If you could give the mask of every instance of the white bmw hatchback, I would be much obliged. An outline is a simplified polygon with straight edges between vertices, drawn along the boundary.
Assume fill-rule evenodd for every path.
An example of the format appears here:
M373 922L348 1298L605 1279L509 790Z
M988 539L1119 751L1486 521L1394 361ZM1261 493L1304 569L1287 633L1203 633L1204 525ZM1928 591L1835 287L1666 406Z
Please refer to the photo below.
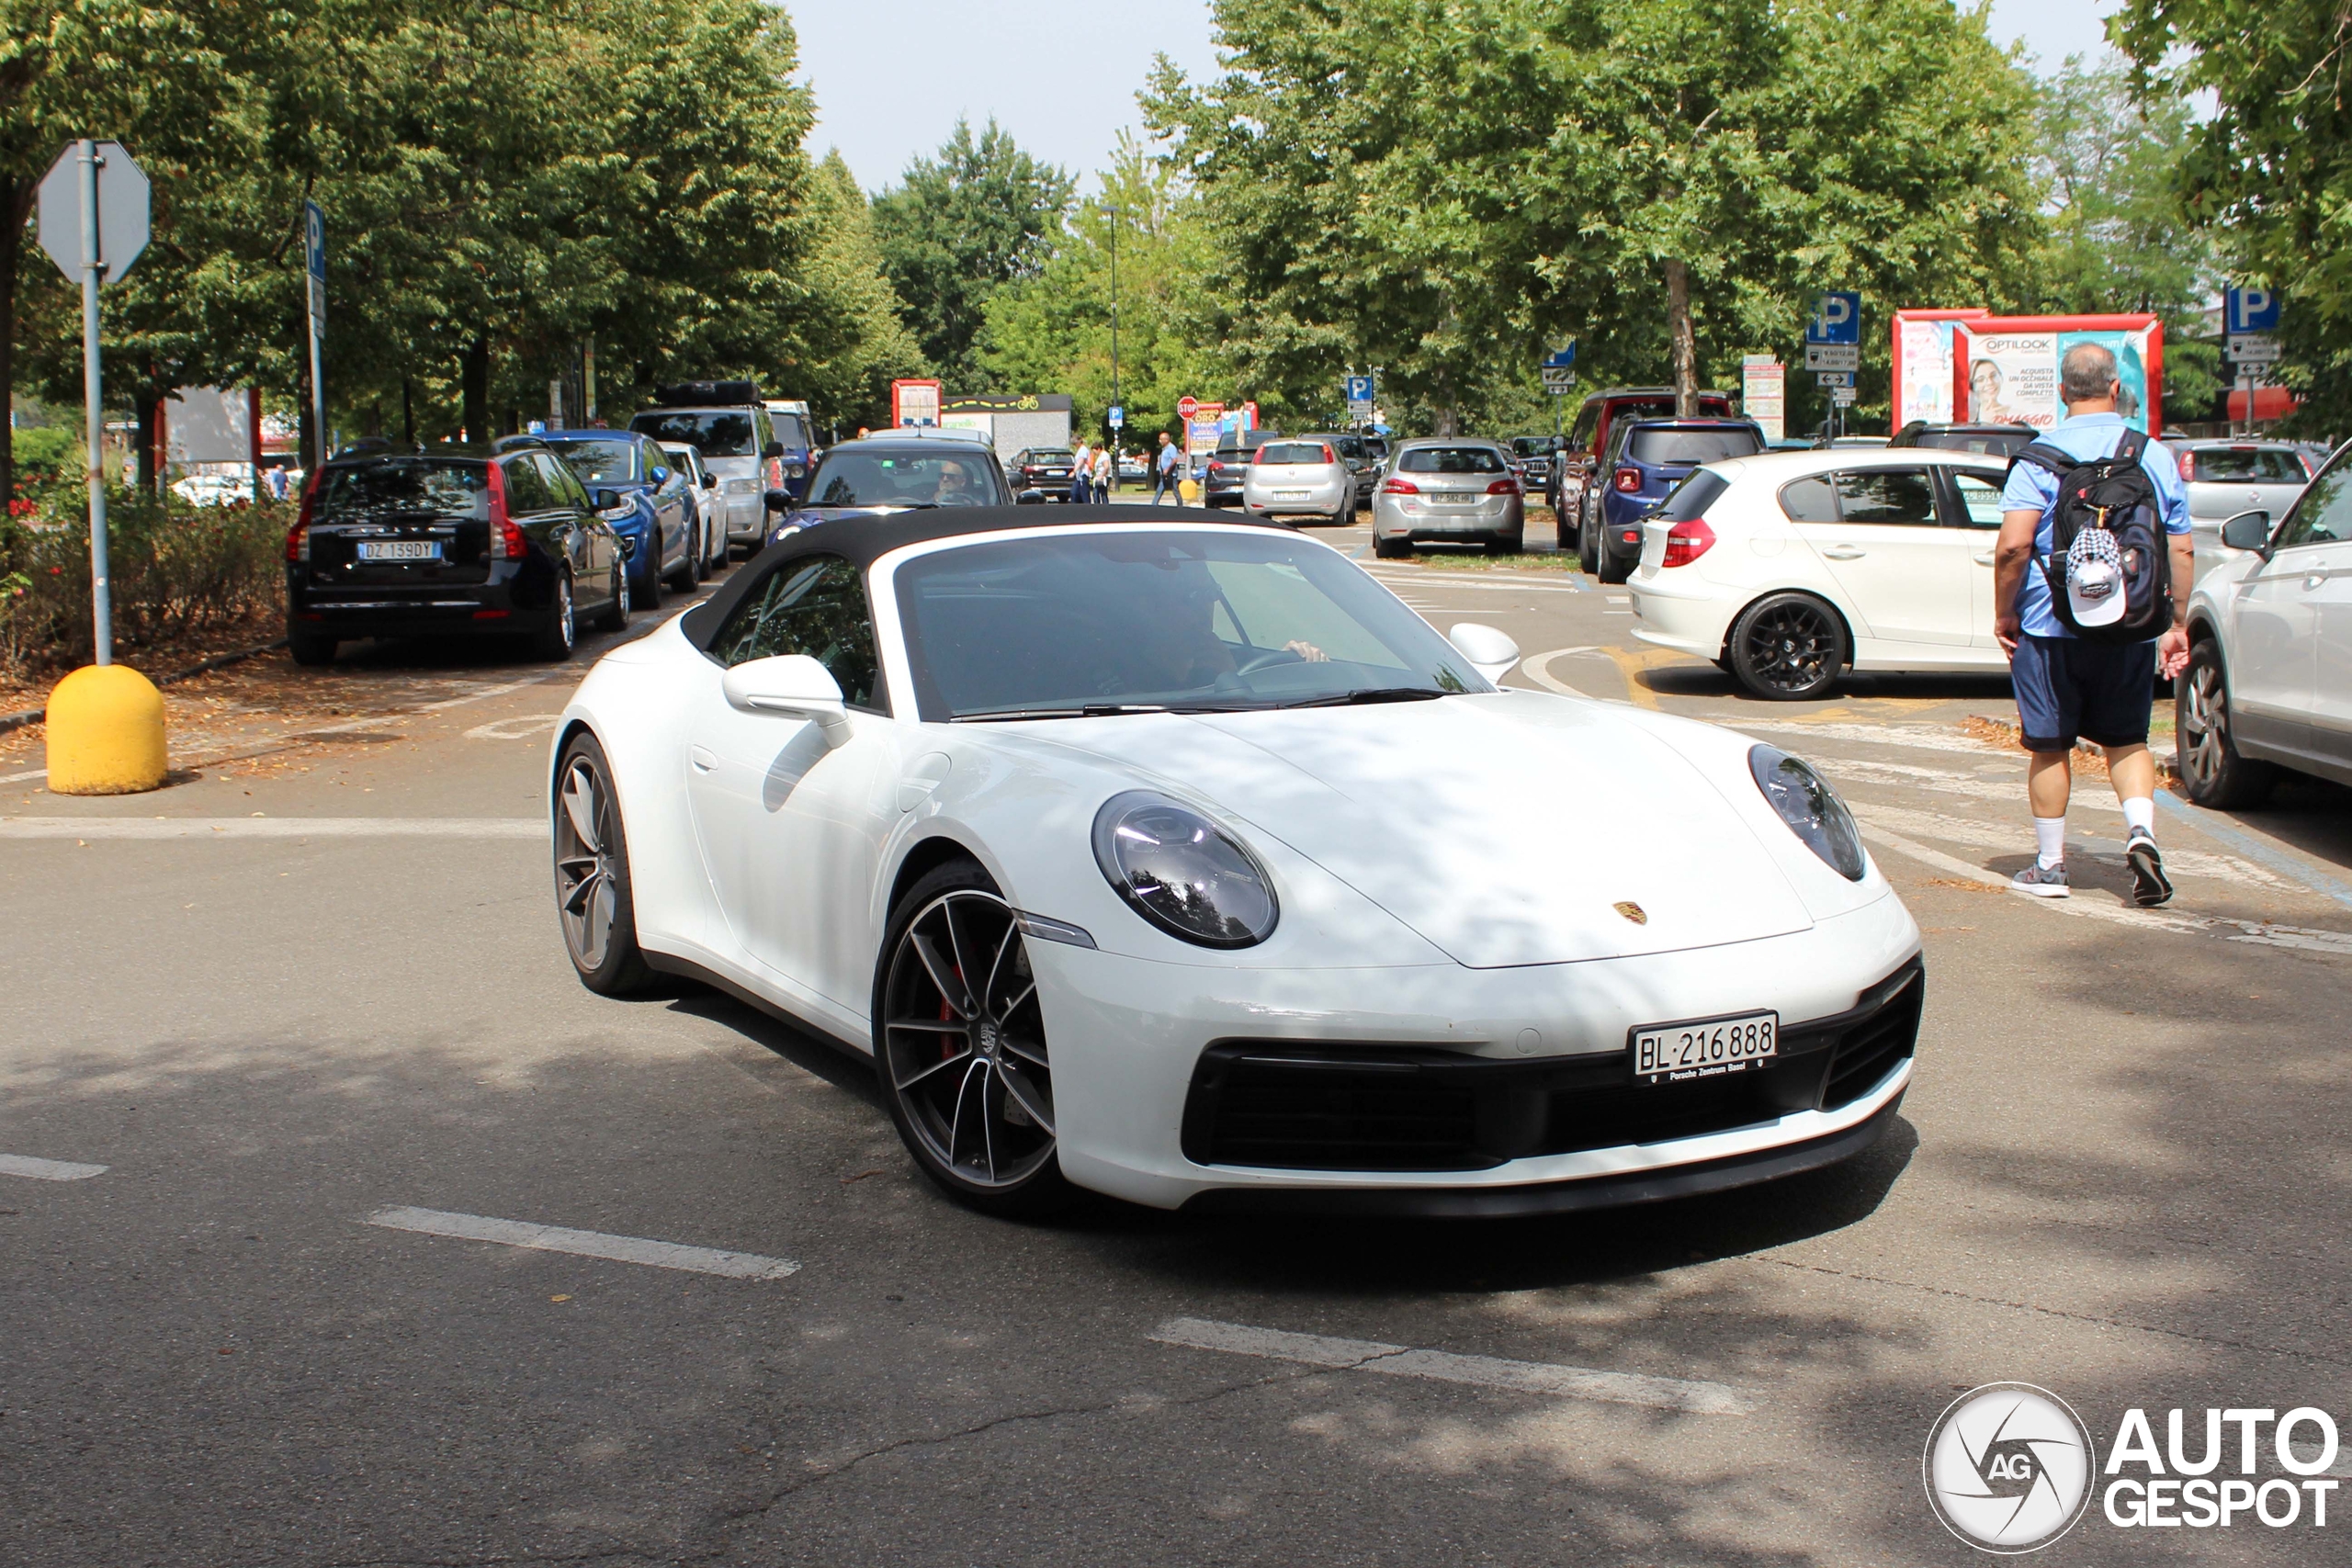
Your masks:
M1109 506L1046 525L1033 510L936 511L821 523L773 545L711 600L598 662L565 712L549 761L555 903L568 953L591 990L621 993L665 972L701 978L876 1060L881 1093L917 1166L962 1201L1001 1213L1046 1206L1074 1185L1158 1207L1243 1201L1453 1214L1548 1212L1714 1190L1834 1162L1867 1147L1890 1123L1909 1080L1923 988L1919 933L1828 786L1803 761L1730 732L1659 714L1494 685L1518 651L1492 627L1440 635L1339 551L1283 527ZM1495 807L1555 787L1560 778L1649 803L1675 830L1595 844Z
M1827 695L1844 671L2007 672L2007 660L1993 635L1994 558L2006 466L1986 455L1904 448L1769 453L1700 468L1645 521L1642 558L1628 582L1639 640L1714 660L1758 698L1793 700Z

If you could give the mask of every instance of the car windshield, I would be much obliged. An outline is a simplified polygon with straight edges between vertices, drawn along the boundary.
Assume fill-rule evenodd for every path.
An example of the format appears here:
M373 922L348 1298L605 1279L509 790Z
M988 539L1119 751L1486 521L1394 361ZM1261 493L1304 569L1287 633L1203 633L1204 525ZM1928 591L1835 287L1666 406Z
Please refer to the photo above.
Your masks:
M639 449L635 442L618 439L553 439L548 444L564 457L570 467L587 484L605 484L637 481L645 477L639 469Z
M835 448L822 459L808 487L808 504L819 506L865 507L933 505L985 506L1002 504L985 457L975 454L920 452L878 453Z
M1408 449L1399 459L1399 468L1402 472L1452 474L1498 474L1506 471L1506 464L1498 453L1493 448L1467 446L1434 446Z
M1704 429L1635 429L1629 440L1630 455L1634 461L1653 465L1694 465L1755 454L1763 448L1759 434L1744 427L1715 427Z
M682 444L675 444L665 446L662 449L671 465L684 473L691 474L696 466L696 455L692 448Z
M2192 453L2192 482L2211 483L2302 483L2305 478L2301 465L2291 451L2275 448L2235 447L2199 449Z
M1073 454L1068 450L1034 450L1029 455L1029 461L1034 465L1069 464L1073 459Z
M812 446L799 414L794 412L772 411L770 416L774 439L789 448L805 449Z
M339 521L387 513L429 513L439 516L487 520L487 465L413 458L374 461L358 467L328 469L312 510L318 521Z
M631 429L659 442L673 442L695 446L704 457L757 457L755 424L748 412L726 411L662 411L638 414L631 422Z
M1256 459L1259 464L1269 466L1324 464L1333 460L1331 450L1322 443L1295 442L1269 443L1260 450Z
M2030 429L2013 432L1954 431L1931 431L1921 434L1916 444L1923 448L1961 451L1986 455L2010 456L2032 442L2036 433Z
M1448 642L1356 567L1326 547L1280 534L1123 530L1052 537L1032 536L946 548L909 561L895 573L901 623L925 720L1073 716L1142 708L1248 709L1306 704L1432 697L1491 688Z

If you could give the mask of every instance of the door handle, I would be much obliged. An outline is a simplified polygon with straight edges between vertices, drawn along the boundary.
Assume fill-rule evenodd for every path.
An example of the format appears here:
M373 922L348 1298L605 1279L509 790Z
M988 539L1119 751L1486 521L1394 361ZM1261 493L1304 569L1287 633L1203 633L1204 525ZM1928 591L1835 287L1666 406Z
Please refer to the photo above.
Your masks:
M690 761L696 772L707 773L715 770L718 761L714 753L697 744L690 746Z
M1974 554L1973 558L1976 564L1988 567L1995 565L1996 558L1993 553L1986 552Z
M2306 591L2313 591L2322 586L2331 576L2331 569L2321 568L2307 571L2303 579L2303 586Z
M1867 552L1849 545L1842 545L1824 549L1821 553L1827 558L1840 560L1850 560L1863 558Z

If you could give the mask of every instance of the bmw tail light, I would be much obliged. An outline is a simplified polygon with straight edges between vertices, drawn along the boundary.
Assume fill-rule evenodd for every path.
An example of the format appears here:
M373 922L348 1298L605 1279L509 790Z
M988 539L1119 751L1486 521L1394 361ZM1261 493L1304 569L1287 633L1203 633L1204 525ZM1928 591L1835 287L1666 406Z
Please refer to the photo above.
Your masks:
M1393 477L1384 481L1381 493L1392 495L1416 495L1419 493L1418 487L1413 481L1402 478Z
M1703 518L1678 522L1668 530L1664 552L1659 564L1662 569L1684 566L1695 561L1713 545L1717 536Z
M1487 495L1521 495L1523 491L1519 481L1514 479L1502 479L1490 483L1487 490Z
M1637 493L1642 488L1642 475L1639 469L1630 467L1619 467L1614 470L1612 482L1616 491L1625 493Z

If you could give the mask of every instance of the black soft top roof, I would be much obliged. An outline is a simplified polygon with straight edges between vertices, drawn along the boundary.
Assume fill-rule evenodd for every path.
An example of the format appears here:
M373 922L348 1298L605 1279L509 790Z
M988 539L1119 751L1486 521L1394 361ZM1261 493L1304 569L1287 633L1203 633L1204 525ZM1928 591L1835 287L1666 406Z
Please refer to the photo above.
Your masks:
M1145 526L1211 524L1293 532L1292 525L1223 510L1138 504L1061 505L1048 507L1023 506L930 508L880 515L860 514L814 522L766 548L733 573L717 592L680 618L688 640L704 649L739 603L764 585L775 565L808 555L837 555L862 571L882 556L906 546L961 536L1102 524Z

